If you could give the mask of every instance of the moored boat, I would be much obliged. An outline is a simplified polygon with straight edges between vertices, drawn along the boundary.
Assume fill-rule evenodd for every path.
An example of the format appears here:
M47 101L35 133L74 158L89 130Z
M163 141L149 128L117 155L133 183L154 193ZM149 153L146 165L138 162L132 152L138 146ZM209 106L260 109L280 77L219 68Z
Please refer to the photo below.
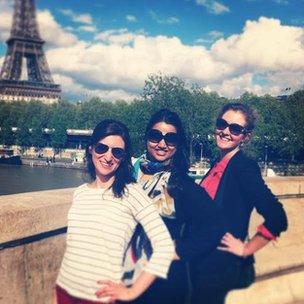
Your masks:
M12 149L5 148L1 148L0 151L0 164L17 165L22 165L21 157L18 155L14 155L14 150Z
M201 161L191 165L189 169L189 176L195 179L199 179L203 178L203 176L207 173L210 168L209 162L205 161Z

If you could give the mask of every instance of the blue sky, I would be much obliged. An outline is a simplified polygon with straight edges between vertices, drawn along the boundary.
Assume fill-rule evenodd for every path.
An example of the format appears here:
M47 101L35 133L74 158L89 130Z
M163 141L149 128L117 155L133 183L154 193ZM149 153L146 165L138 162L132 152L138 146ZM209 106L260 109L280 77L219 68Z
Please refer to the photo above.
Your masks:
M247 20L257 20L260 16L279 19L283 25L289 25L304 26L304 0L248 0L224 1L220 2L216 1L176 0L147 1L125 0L116 1L110 0L67 0L63 1L45 0L37 0L37 5L41 9L50 9L60 24L67 26L72 25L71 20L62 14L60 10L71 10L77 14L82 14L87 13L91 15L95 26L100 30L127 28L131 31L138 31L143 30L148 34L152 36L162 35L179 37L185 44L196 44L198 39L205 37L207 41L212 38L209 34L211 32L217 32L222 33L224 37L241 32L244 25ZM92 39L92 35L86 35L84 39ZM131 16L135 18L128 20L125 16ZM221 5L216 10L215 2Z
M36 0L38 19L41 35L47 42L45 47L48 61L56 82L61 84L66 97L76 99L85 99L96 95L106 99L114 100L119 98L130 100L141 92L144 82L148 75L155 73L178 76L190 84L195 83L207 91L215 91L224 96L237 97L246 91L261 95L268 93L274 95L279 95L286 86L295 90L303 87L304 72L304 0L219 0L164 0L160 1L112 0L67 0L63 1L45 0ZM0 0L0 59L2 63L6 49L5 40L9 34L12 11L12 1Z

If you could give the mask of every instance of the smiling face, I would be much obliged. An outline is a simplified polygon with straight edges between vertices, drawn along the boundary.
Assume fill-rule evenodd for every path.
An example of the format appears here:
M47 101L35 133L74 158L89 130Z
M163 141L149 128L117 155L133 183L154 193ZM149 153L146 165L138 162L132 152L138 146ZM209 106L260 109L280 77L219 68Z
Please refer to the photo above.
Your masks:
M114 176L116 171L121 163L121 159L115 158L112 152L112 148L119 148L124 149L125 145L124 141L121 136L115 135L111 135L102 139L97 142L105 145L109 147L107 151L101 154L96 153L95 148L91 146L90 152L92 156L92 161L94 165L97 178L102 181L105 181Z
M244 134L236 135L231 134L231 133L228 127L226 127L226 128L222 130L216 129L215 135L217 147L220 149L222 154L225 155L230 152L234 151L234 152L238 151L241 143L247 139L248 135ZM237 124L243 127L246 127L246 119L245 115L241 112L239 111L229 110L223 114L221 118L225 120L228 124Z
M148 140L147 141L147 150L150 156L155 160L159 162L163 162L169 159L171 159L176 152L176 146L168 145L164 139L161 139L158 143L152 142ZM154 125L153 125L152 129L160 131L163 135L167 134L168 133L177 133L177 131L174 125L168 124L164 122L159 122Z

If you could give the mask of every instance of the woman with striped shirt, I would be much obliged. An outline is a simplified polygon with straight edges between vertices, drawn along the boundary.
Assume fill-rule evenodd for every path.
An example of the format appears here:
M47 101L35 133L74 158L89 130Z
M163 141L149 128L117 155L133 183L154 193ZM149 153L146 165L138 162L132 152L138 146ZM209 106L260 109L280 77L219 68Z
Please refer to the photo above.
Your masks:
M133 300L139 296L152 284L156 277L166 278L169 267L174 254L174 246L169 234L154 205L140 187L134 183L133 170L131 163L131 157L129 133L125 125L117 121L111 120L104 120L95 127L86 155L88 167L92 182L78 187L74 193L73 202L68 214L68 224L66 250L58 276L56 290L58 304L75 304L104 303ZM138 222L142 225L152 244L153 254L132 286L127 288L121 281L123 274L123 264L125 252Z

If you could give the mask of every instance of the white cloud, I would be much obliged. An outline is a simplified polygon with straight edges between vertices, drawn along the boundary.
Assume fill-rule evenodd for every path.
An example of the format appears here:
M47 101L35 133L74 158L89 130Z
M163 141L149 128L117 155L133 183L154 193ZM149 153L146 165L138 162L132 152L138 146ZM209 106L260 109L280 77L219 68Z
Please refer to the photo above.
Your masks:
M179 19L176 17L170 17L166 19L165 23L170 24L174 24L179 23Z
M38 14L37 19L39 26L41 37L47 42L47 46L53 47L57 47L68 46L75 44L78 40L76 36L62 28L56 21L53 16L48 10L43 10L45 11L39 11Z
M215 42L215 40L216 40L223 37L224 34L221 32L214 30L209 32L208 31L207 35L206 35L202 37L197 39L195 42L199 44L209 44Z
M131 101L135 98L139 96L138 95L127 92L121 89L108 90L96 89L89 89L84 86L76 81L72 77L55 74L53 77L55 82L61 84L64 89L65 93L73 96L77 96L79 100L84 101L94 97L98 97L105 100L114 100L112 101L119 100Z
M218 39L223 37L223 32L216 31L214 30L215 31L211 31L207 34L214 39Z
M163 72L170 75L176 75L193 81L202 82L202 81L209 82L216 79L224 73L230 73L230 67L223 63L214 63L207 50L202 47L192 47L183 45L178 38L169 38L164 36L150 37L132 34L132 45L110 44L98 43L90 45L84 43L68 48L59 48L48 51L48 57L55 71L61 74L71 75L80 82L102 87L107 88L121 88L125 90L140 92L145 80L149 74L154 73ZM105 32L108 41L113 41L112 36Z
M268 69L272 71L291 70L304 70L304 51L303 44L304 32L303 28L298 27L286 26L281 25L280 20L262 17L257 21L247 21L242 34L238 35L233 35L226 39L221 39L213 45L211 51L216 59L223 61L235 66L236 69L240 68L249 70Z
M78 31L91 32L96 32L97 30L98 29L94 26L88 25L84 25L77 28Z
M243 94L245 91L249 91L258 95L260 95L264 93L261 86L259 85L254 85L252 82L253 78L253 74L249 73L246 73L239 76L223 80L219 85L214 85L213 84L212 89L216 91L221 95L229 97L239 96Z
M91 25L93 22L92 17L91 15L87 13L83 14L77 14L71 10L69 9L60 9L62 10L58 10L64 15L70 17L73 22L77 23L81 23Z
M200 6L204 6L207 10L209 13L217 15L230 12L230 11L229 7L217 1L211 0L196 0L196 3Z
M137 18L135 16L131 15L126 15L126 17L125 17L128 22L137 22Z
M108 44L112 44L125 45L130 43L133 42L137 34L130 32L125 28L121 28L123 29L109 30L100 33L96 35L94 39L102 42Z
M286 87L291 87L294 91L296 87L297 89L304 88L304 71L302 70L295 71L291 70L281 70L283 71L278 71L275 73L268 73L267 76L268 85L267 86L264 90L268 88L273 88L271 92L272 94L276 95L280 95Z
M202 46L192 46L183 44L178 38L162 36L151 37L144 33L133 33L125 29L108 30L98 34L94 43L87 43L80 41L69 46L55 48L48 50L47 57L54 72L74 81L72 84L64 83L63 88L68 84L69 90L88 95L95 94L104 98L125 98L129 101L136 93L140 93L144 83L148 75L161 72L167 75L175 75L184 79L188 82L193 82L228 97L236 97L248 91L258 94L279 94L282 87L299 88L304 77L304 57L303 44L304 30L299 27L282 26L278 20L263 17L255 21L247 21L242 33L233 35L225 39L220 38L208 49ZM265 83L256 83L255 78L256 73L263 76ZM210 31L209 36L220 37L220 33Z
M150 9L149 15L150 13L151 18L157 22L159 24L167 24L172 25L178 23L179 23L179 19L176 17L171 16L169 17L164 18L159 16L157 13L151 10Z

